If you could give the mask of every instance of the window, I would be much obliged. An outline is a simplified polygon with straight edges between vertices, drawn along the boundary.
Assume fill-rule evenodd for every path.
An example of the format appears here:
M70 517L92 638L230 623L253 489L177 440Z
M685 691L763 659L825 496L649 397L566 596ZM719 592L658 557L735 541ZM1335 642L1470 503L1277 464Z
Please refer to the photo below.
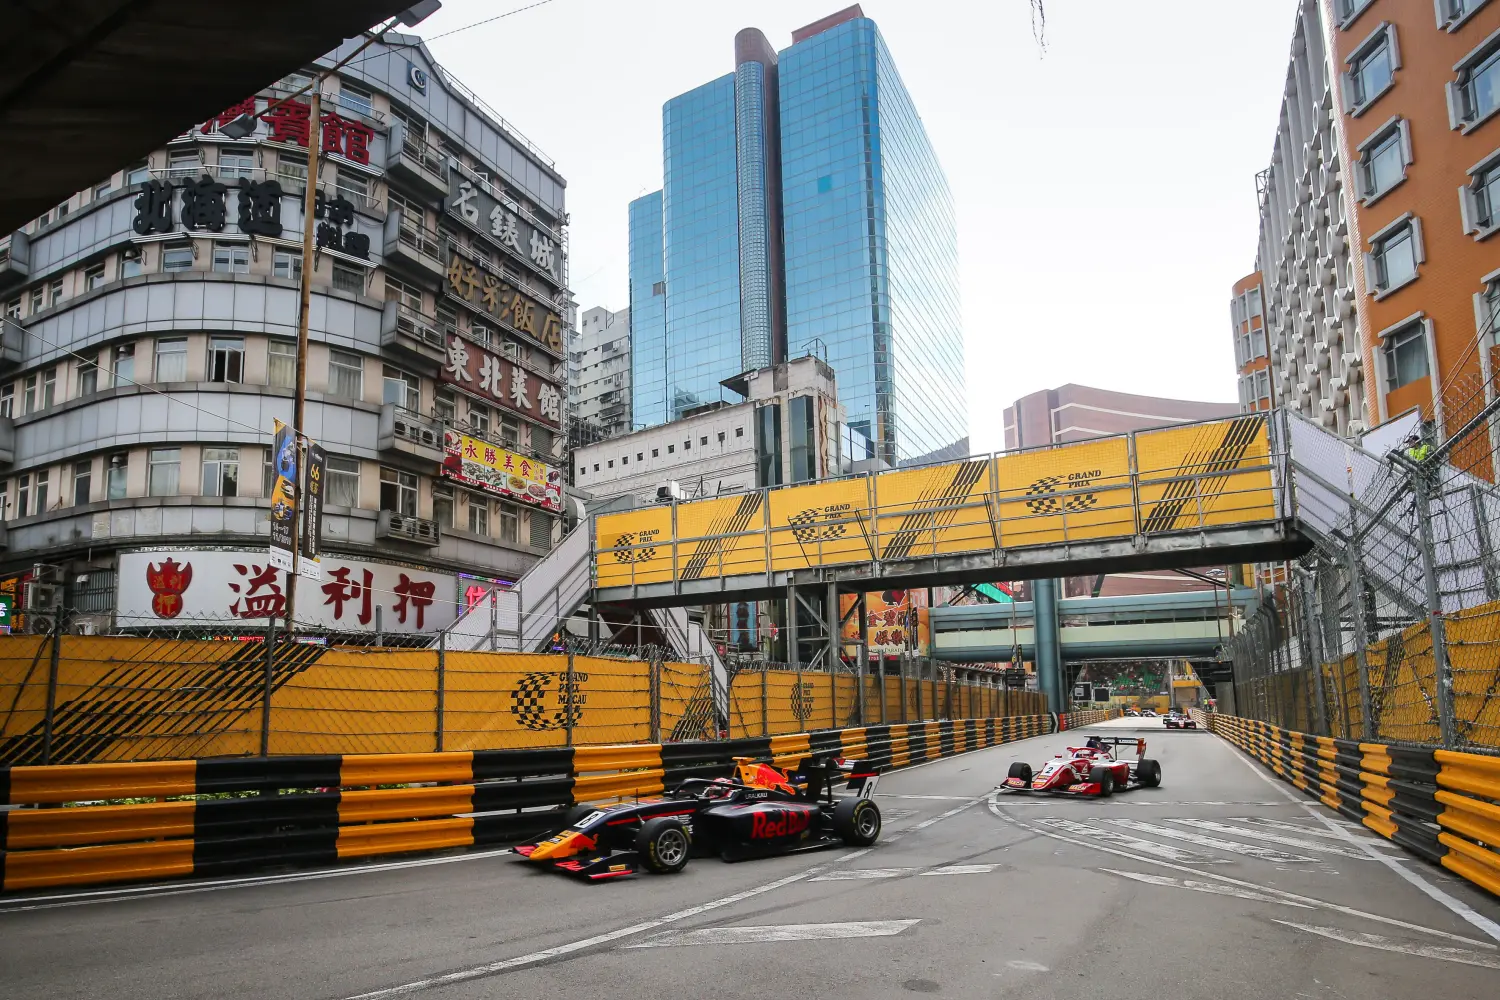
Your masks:
M272 268L272 277L300 281L302 266L302 253L287 251L275 251L273 255Z
M202 470L202 495L208 497L233 497L238 495L237 486L239 475L239 452L237 448L221 448L205 447L203 451Z
M433 487L433 517L443 528L453 527L455 496L451 487L440 485L435 483Z
M182 382L187 380L187 338L158 338L155 347L155 381L160 382Z
M675 445L668 444L667 448L668 454L675 454Z
M551 547L552 525L554 520L538 511L534 510L529 513L530 543L532 547L545 549Z
M1438 27L1451 32L1456 30L1475 12L1485 4L1488 0L1436 0Z
M4 309L4 313L5 317L11 320L17 320L21 319L22 301L19 297L6 302Z
M439 301L436 307L435 314L438 325L442 333L446 336L452 336L458 333L457 326L458 321L456 309L445 301Z
M1406 168L1411 159L1408 153L1409 146L1405 120L1397 120L1360 145L1360 163L1362 196L1369 204L1405 179Z
M614 467L614 460L608 460L607 465L608 468L613 469Z
M1418 233L1414 220L1409 217L1404 217L1372 237L1372 249L1368 257L1372 265L1371 272L1378 295L1386 294L1417 278L1417 266L1421 259Z
M700 437L700 446L706 446L708 443L708 438L706 435Z
M30 297L30 314L34 315L39 312L44 308L45 300L45 289L40 285L32 289ZM17 312L15 318L19 318L19 300L16 300Z
M439 389L435 391L433 409L433 416L446 423L453 423L456 419L456 402L453 393L449 390Z
M336 185L337 192L345 197L357 207L368 207L371 203L369 178L349 170L340 169Z
M177 244L163 247L161 268L162 272L170 272L190 270L193 266L194 252L191 244Z
M51 282L49 286L49 305L55 306L61 302L63 298L63 279L59 277Z
M1267 347L1265 331L1263 327L1256 327L1250 333L1250 355L1252 359L1267 356Z
M1466 223L1465 231L1471 231L1476 228L1482 230L1490 230L1500 225L1500 156L1495 156L1489 165L1474 172L1472 184L1468 189L1468 197L1472 200L1473 210L1473 220Z
M418 377L388 365L383 367L383 403L392 403L399 407L415 412L419 412L419 390L420 382Z
M498 432L501 444L509 448L519 448L520 436L520 426L518 420L508 414L502 412L499 417L499 425Z
M517 543L519 535L519 509L513 504L501 502L498 505L499 529L499 539L504 542Z
M638 453L636 458L638 462L644 461L644 457L643 453Z
M112 181L108 180L96 186L94 190L94 200L99 200L107 196L113 190Z
M85 291L91 291L102 286L105 282L105 264L97 263L85 269L84 278Z
M471 404L468 414L468 421L472 434L481 437L488 437L490 430L490 414L488 408L480 404Z
M1385 339L1382 349L1385 363L1387 391L1392 391L1429 374L1427 349L1425 339L1425 321L1418 320L1407 325Z
M339 99L339 103L343 108L351 110L368 117L373 117L372 94L362 88L353 85L346 81L341 81Z
M342 507L355 508L359 506L360 461L352 457L329 455L326 460L325 501L328 505Z
M221 243L215 242L213 256L213 271L220 273L235 273L244 274L249 272L249 248L247 244L227 243Z
M1493 41L1468 55L1460 64L1458 80L1449 86L1450 117L1457 119L1450 123L1455 127L1470 128L1500 109L1500 41Z
M1335 0L1335 10L1338 21L1341 27L1347 27L1356 15L1362 12L1373 0Z
M659 457L659 449L653 448L652 451L652 457L655 458Z
M387 194L387 202L391 211L400 211L400 221L406 225L414 225L421 228L424 221L424 211L420 204L392 190Z
M1394 30L1388 25L1382 25L1358 48L1348 61L1349 70L1345 78L1348 92L1349 112L1355 115L1360 114L1392 85L1394 71L1399 64L1394 52Z
M179 489L181 452L181 448L159 448L150 450L148 456L148 479L147 483L149 496L169 496L176 495Z
M113 385L120 386L134 383L134 364L135 344L122 344L115 347L112 358L112 374Z
M0 521L8 520L12 515L9 505L9 481L0 481Z
M14 383L6 383L0 390L0 417L11 418L15 415L14 411L15 403L15 390Z
M365 287L365 273L359 268L336 261L332 261L332 287L336 290L358 295L363 294Z
M661 296L665 294L665 285L664 281L658 281L653 283L652 288L652 296Z
M126 497L128 473L128 453L120 452L109 456L106 465L106 499L111 500L122 499Z
M597 473L600 471L600 466L597 462L593 466L593 471Z
M132 185L150 180L149 161L143 159L128 167L125 176L126 185Z
M57 367L50 367L43 372L42 380L41 407L45 409L54 405L56 399L57 377Z
M276 178L286 193L304 194L305 190L307 174L307 164L305 158L299 158L294 154L278 153L276 169Z
M60 220L70 213L71 207L70 202L66 201L57 206L54 212L56 219Z
M120 274L121 279L139 276L143 271L142 252L137 248L130 248L121 253Z
M23 391L23 415L29 415L37 410L37 398L38 376L34 373L25 377Z
M726 437L725 432L721 431L717 433L717 439L720 444L724 443Z
M380 506L382 510L388 510L407 516L416 516L418 480L415 474L382 467L380 471Z
M199 155L195 150L184 152L174 152L169 154L165 178L169 181L196 177L200 173L201 161Z
M48 508L50 479L50 470L41 470L36 475L36 486L35 513L39 515L45 513Z
M17 495L16 516L23 517L30 515L29 505L31 496L30 487L30 474L21 474L17 480Z
M91 459L74 462L73 473L73 505L78 506L89 504L91 498L92 464Z
M397 301L417 312L421 312L423 304L421 292L417 287L406 284L387 275L385 279L385 300L390 301Z
M735 430L735 437L738 438L743 437L744 430L743 427L736 427Z
M274 387L287 388L295 388L296 382L297 349L295 341L273 340L269 342L268 363L268 384Z
M254 156L250 154L221 150L219 157L219 180L224 181L232 181L241 178L251 178L255 165Z
M482 346L487 347L491 345L494 336L494 332L486 326L478 322L471 323L471 336L474 341Z
M1491 344L1500 348L1500 278L1489 283L1482 295L1484 310L1487 320Z
M358 400L363 399L363 374L364 360L361 355L335 350L329 350L329 388L330 394L349 399Z
M623 455L620 460L622 466L628 466L629 459L628 455Z
M477 496L471 496L468 505L468 530L472 533L484 536L489 536L489 505L487 501Z
M243 378L244 338L213 336L209 342L208 369L208 381L218 383L241 383Z

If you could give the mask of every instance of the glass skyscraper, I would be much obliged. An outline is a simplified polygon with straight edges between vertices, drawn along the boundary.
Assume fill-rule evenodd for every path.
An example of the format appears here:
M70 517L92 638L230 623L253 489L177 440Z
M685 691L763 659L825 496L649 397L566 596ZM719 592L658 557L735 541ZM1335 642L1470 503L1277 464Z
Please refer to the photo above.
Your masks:
M662 191L657 191L632 201L629 207L629 287L633 429L667 422L665 363L666 355L666 310L662 217Z
M649 195L631 205L632 329L637 426L674 419L691 407L734 395L721 381L780 360L814 353L831 363L850 426L868 436L880 458L895 464L968 453L963 346L957 282L956 228L947 183L916 110L876 26L856 6L794 33L792 46L776 54L759 30L747 29L735 37L736 71L671 100L664 107L664 186L656 219ZM635 316L645 277L658 273L665 293L665 325Z

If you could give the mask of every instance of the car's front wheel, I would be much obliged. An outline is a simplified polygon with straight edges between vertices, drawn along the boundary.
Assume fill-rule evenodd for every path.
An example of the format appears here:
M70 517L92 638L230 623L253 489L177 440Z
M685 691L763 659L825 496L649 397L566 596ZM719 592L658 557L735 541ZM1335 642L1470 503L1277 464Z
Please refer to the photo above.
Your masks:
M1033 777L1033 772L1031 767L1027 762L1017 761L1011 764L1008 771L1008 778L1017 778L1021 779L1023 783L1029 785Z
M834 831L846 845L863 847L875 844L883 824L879 809L870 799L854 798L844 798L835 807L832 819Z
M1111 796L1115 788L1115 780L1113 772L1109 767L1096 766L1091 769L1089 781L1099 785L1100 789L1099 794L1101 798Z
M636 837L634 846L645 868L656 874L671 874L681 871L687 864L691 851L691 837L687 824L675 817L659 817L645 821Z

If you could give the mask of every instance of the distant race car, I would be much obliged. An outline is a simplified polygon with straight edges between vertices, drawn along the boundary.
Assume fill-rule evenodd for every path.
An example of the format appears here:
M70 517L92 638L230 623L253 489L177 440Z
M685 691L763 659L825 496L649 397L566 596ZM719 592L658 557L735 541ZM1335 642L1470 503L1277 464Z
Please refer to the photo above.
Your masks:
M1012 762L1007 778L998 788L1002 791L1020 794L1049 793L1107 797L1116 791L1137 787L1158 787L1161 781L1161 768L1158 761L1144 757L1147 741L1135 738L1090 736L1082 747L1069 747L1035 772L1026 762ZM1134 761L1118 760L1115 755L1115 748L1134 746L1138 758Z
M1142 717L1148 717L1153 718L1157 717L1157 713L1151 709L1145 709L1140 712Z
M1134 708L1126 708L1123 714L1128 717L1138 717L1142 714Z
M1164 726L1168 729L1197 729L1197 723L1190 715L1173 711L1164 718Z
M560 831L538 842L517 847L515 852L529 862L544 863L556 871L595 882L630 875L642 868L661 875L681 871L692 856L718 855L727 862L842 845L867 846L878 840L882 824L881 813L871 797L878 780L878 770L867 761L848 762L831 757L808 758L789 771L750 758L737 758L732 778L688 778L663 799L597 807L581 805L568 814ZM834 785L845 778L849 796L835 797Z

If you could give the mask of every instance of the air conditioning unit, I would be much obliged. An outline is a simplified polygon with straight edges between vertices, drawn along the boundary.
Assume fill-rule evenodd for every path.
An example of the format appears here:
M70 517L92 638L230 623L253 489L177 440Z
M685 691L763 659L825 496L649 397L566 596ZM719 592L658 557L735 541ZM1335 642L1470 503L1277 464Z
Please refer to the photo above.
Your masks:
M657 488L656 499L657 503L670 503L680 501L682 497L682 490L680 484L676 481L669 481Z
M42 611L59 608L62 604L63 589L60 584L46 583L33 580L27 582L25 586L26 608L33 611Z
M98 631L97 624L91 620L82 620L74 623L71 630L72 634L87 636L97 635Z

